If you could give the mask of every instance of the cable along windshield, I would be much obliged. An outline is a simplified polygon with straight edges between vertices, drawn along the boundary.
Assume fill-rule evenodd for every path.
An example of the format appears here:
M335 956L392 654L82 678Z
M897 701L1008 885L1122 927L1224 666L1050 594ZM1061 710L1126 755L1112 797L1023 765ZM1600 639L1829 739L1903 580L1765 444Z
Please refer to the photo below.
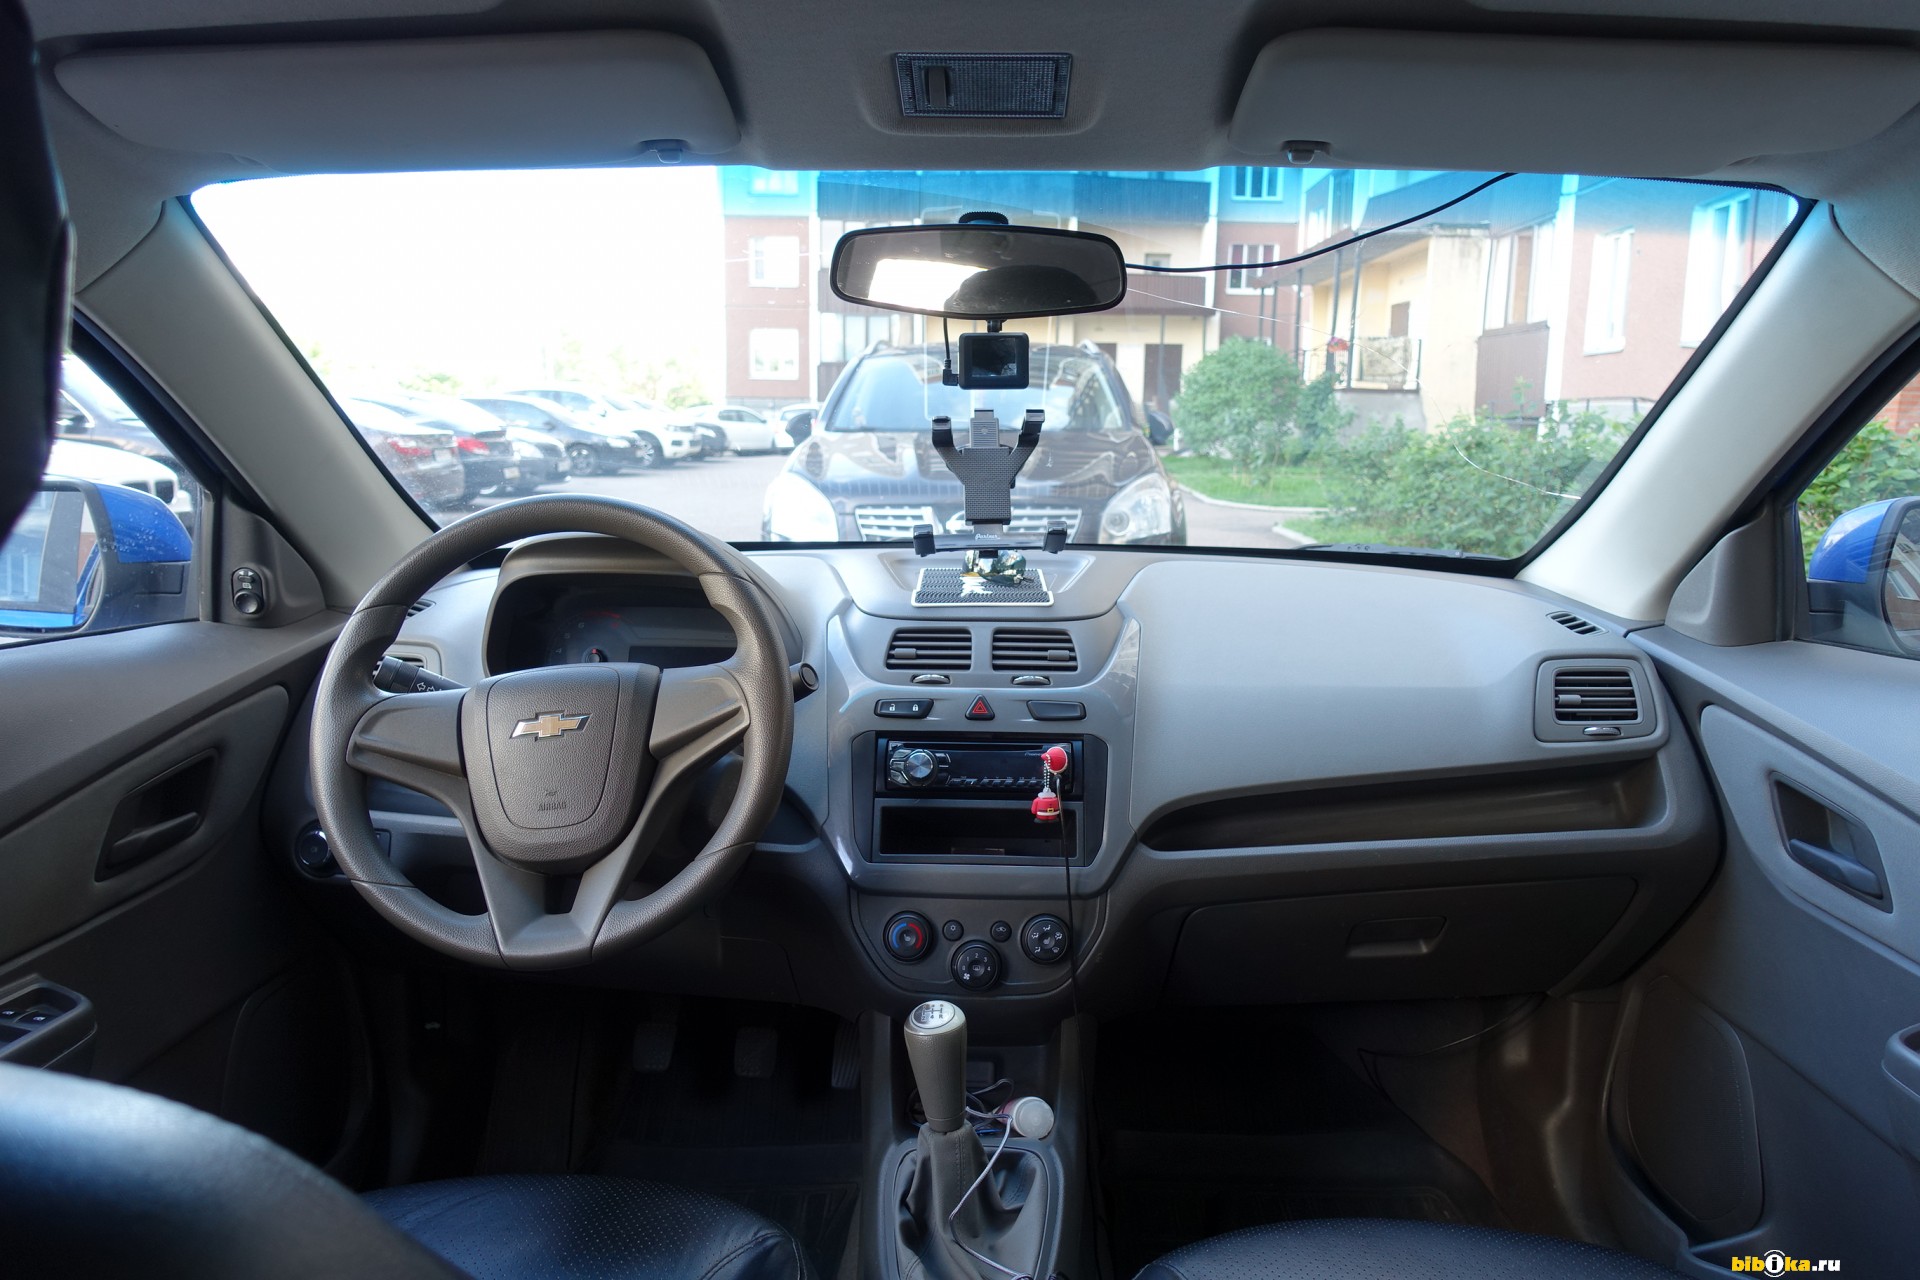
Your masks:
M1505 558L1526 554L1596 482L1794 223L1797 201L1774 191L1695 183L1541 175L1240 167L1181 172L834 172L688 167L270 178L209 188L193 197L197 213L340 402L397 406L406 424L349 415L392 480L438 521L524 492L604 492L663 510L736 543L893 541L921 523L954 528L961 486L923 443L930 418L990 406L1009 427L1030 407L1047 410L1041 443L1015 489L1013 533L1065 526L1072 541L1270 549L1353 543ZM1125 299L1113 310L1012 322L1033 340L1028 391L968 391L940 385L941 322L842 301L823 277L844 231L951 220L983 208L1017 223L1109 235L1131 265ZM453 436L452 447L422 447L423 431Z

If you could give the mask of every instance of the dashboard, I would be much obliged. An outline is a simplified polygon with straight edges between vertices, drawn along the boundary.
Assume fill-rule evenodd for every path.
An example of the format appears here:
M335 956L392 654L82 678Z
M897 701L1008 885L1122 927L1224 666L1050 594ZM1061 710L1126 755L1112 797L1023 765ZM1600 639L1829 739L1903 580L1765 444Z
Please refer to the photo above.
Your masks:
M605 979L666 990L797 1000L837 1009L904 1009L929 996L965 998L991 1023L1044 1022L1068 1007L1456 996L1568 990L1615 981L1680 917L1710 876L1718 847L1705 780L1647 658L1618 624L1516 582L1441 572L1294 560L1073 549L1041 558L1054 598L1041 606L915 608L911 594L921 564L907 548L848 548L743 554L740 564L778 606L791 659L813 667L818 687L798 702L785 803L744 872L712 910L608 964ZM519 545L500 567L449 578L408 622L393 650L463 683L530 666L613 660L683 667L726 657L732 633L689 577L644 550L584 536ZM444 855L449 819L388 793L373 793L376 825L390 832L394 859L424 886L459 860ZM1062 749L1058 824L1034 823L1042 751ZM281 819L295 841L301 813Z

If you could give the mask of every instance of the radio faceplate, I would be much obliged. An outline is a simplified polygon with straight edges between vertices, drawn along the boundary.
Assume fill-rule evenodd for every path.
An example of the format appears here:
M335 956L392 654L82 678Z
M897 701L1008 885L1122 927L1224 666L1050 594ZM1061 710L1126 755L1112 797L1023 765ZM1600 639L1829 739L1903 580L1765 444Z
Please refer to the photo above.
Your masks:
M1051 744L1066 747L1070 762L1064 777L1057 781L1056 790L1063 800L1080 799L1084 794L1085 751L1083 739L1072 736L1044 739L973 738L926 738L915 736L884 736L877 739L874 778L875 795L921 795L950 798L982 797L1031 799L1044 781L1040 755Z

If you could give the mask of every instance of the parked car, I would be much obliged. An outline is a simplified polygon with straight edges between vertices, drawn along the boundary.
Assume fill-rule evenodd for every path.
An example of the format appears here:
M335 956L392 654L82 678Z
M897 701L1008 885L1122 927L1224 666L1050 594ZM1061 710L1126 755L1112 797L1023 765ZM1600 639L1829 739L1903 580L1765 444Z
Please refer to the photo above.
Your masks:
M781 451L790 451L810 432L813 418L822 406L817 402L803 402L780 407L771 415L776 425L774 449ZM797 423L801 426L800 433L796 436L793 431Z
M572 467L563 444L554 436L527 426L509 423L506 428L520 472L520 480L509 486L509 492L522 495L535 493L542 486L567 481Z
M467 482L455 431L425 426L381 402L347 397L339 402L350 423L388 471L414 499L431 512L456 508L463 503Z
M457 397L411 392L374 393L361 397L384 405L419 423L454 432L464 470L465 484L462 499L469 502L480 496L494 496L515 491L522 478L513 444L501 419Z
M572 475L581 477L612 474L635 464L636 441L632 434L599 417L579 415L554 402L533 395L500 394L467 398L470 402L510 423L536 430L559 442L566 453Z
M634 438L634 465L646 470L700 454L701 447L698 435L689 428L669 422L663 413L642 401L576 384L547 383L536 387L516 388L507 394L535 397L553 402L577 415L600 419Z
M171 467L176 463L170 450L154 436L149 427L82 361L70 356L63 361L62 386L57 404L55 424L57 436L123 449Z
M681 420L703 431L718 432L728 451L739 453L769 452L779 448L779 423L751 409L735 405L706 405L682 412Z
M965 529L962 487L933 449L927 428L931 416L944 414L963 424L976 404L993 407L1007 431L1017 427L1026 408L1045 407L1048 416L1040 442L1021 474L1008 533L1037 537L1053 526L1066 528L1070 542L1185 544L1186 526L1183 503L1148 440L1131 398L1111 360L1096 348L1036 344L1031 348L1032 390L968 392L941 384L942 348L876 346L855 360L838 378L811 432L767 489L762 536L769 541L888 541L908 538L919 524L954 533Z
M180 514L191 513L192 498L175 471L152 459L118 447L58 437L53 443L47 469L48 473L101 483L118 485L149 494Z

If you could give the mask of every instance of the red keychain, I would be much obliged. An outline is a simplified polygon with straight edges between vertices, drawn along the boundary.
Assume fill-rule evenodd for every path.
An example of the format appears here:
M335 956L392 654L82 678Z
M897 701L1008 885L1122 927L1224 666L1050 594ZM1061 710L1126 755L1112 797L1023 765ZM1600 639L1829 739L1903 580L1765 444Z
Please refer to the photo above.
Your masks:
M1065 773L1069 759L1068 751L1063 747L1056 744L1043 750L1040 757L1043 770L1042 788L1029 807L1035 822L1058 822L1062 817L1062 803L1054 788L1055 780Z

